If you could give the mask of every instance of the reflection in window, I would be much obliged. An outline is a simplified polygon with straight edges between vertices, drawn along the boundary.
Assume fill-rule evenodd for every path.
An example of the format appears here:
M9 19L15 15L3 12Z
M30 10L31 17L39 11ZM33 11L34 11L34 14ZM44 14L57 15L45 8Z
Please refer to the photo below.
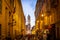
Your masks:
M0 0L0 15L2 12L2 0Z

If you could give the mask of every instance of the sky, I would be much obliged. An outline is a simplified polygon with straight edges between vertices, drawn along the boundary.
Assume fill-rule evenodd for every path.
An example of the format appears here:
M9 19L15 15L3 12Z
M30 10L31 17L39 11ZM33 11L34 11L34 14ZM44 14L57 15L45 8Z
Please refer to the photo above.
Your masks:
M35 24L35 18L34 14L35 10L35 7L37 0L21 0L23 9L24 14L26 18L26 24L28 24L28 21L27 16L30 15L31 19L30 17L31 21L30 23L31 25L32 28Z

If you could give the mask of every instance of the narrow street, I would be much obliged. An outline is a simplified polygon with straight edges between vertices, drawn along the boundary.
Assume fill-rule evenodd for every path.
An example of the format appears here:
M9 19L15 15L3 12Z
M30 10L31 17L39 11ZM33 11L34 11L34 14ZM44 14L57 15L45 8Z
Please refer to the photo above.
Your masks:
M60 40L60 0L0 0L0 40Z

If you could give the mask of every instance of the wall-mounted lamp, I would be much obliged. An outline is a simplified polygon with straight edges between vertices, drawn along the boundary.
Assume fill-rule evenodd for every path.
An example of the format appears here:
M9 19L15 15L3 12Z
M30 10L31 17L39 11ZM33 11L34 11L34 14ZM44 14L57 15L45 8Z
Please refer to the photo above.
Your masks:
M43 17L45 15L42 14L41 16Z

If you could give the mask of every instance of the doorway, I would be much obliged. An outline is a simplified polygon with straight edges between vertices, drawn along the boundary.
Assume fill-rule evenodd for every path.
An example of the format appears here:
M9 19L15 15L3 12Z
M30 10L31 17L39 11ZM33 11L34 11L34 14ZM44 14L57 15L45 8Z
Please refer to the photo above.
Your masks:
M52 27L50 30L51 40L56 40L56 29L55 24L51 24L51 28Z

